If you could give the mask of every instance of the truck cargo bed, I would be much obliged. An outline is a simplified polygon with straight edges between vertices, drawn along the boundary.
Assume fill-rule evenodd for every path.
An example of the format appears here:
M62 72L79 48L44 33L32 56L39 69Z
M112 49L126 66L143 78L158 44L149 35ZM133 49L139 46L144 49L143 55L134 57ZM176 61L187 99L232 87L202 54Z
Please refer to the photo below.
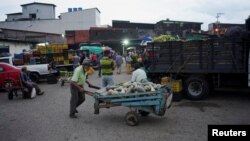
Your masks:
M190 41L186 42L178 41L173 41L161 43L151 43L147 48L150 55L148 69L149 73L210 73L248 73L248 63L249 41L245 41L238 39L208 39L210 40Z

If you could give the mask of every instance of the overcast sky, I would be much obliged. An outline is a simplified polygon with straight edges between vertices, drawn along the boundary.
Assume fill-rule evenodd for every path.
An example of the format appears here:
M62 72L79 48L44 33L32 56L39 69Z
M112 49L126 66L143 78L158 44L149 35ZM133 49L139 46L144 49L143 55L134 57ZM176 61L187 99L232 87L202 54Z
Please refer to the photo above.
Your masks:
M107 24L111 25L112 20L128 20L132 22L151 23L155 23L161 20L164 20L168 18L171 20L190 21L199 22L203 22L202 29L207 31L208 24L216 21L216 13L224 13L219 19L221 23L245 23L245 19L250 15L250 0L37 0L34 2L50 3L56 5L56 15L57 17L60 13L67 12L68 8L78 7L82 7L83 9L92 8L98 8L101 12L101 25ZM4 21L6 18L6 14L11 13L21 12L21 4L31 3L35 0L8 0L4 1L2 0L0 7L0 21Z

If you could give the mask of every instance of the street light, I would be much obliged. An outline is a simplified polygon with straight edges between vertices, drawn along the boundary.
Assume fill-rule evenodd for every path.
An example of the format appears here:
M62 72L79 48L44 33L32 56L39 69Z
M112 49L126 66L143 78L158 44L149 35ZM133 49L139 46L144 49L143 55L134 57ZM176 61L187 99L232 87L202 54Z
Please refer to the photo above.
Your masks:
M128 39L124 39L122 43L123 47L123 56L125 51L124 48L124 47L128 45L129 44L129 40Z

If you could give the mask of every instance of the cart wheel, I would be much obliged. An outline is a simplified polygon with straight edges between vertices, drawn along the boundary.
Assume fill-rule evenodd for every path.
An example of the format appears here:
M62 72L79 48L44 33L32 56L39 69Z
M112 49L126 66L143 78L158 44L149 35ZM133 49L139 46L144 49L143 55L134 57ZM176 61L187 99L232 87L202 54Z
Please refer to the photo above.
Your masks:
M63 79L61 82L61 87L64 86L65 81Z
M14 83L12 80L5 80L4 83L4 89L8 91L11 91L12 87L13 89Z
M125 117L126 123L126 124L130 126L134 126L138 125L139 122L138 115L135 111L131 111L127 113Z
M164 115L166 111L166 105L163 105L165 106L161 109L160 110L159 114L157 115L161 116L165 116Z
M143 117L147 117L150 113L145 111L139 110L140 115Z
M8 98L9 100L13 100L13 91L11 89L8 93Z

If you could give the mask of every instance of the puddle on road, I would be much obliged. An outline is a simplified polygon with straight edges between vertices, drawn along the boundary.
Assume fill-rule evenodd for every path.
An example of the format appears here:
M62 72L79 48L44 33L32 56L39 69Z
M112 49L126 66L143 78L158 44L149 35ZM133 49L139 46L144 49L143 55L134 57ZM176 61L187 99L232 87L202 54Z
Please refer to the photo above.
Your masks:
M219 105L214 103L200 102L183 102L185 103L181 103L175 106L182 107L187 107L198 108L201 112L205 112L205 107L209 107L218 108L222 107L220 106Z

